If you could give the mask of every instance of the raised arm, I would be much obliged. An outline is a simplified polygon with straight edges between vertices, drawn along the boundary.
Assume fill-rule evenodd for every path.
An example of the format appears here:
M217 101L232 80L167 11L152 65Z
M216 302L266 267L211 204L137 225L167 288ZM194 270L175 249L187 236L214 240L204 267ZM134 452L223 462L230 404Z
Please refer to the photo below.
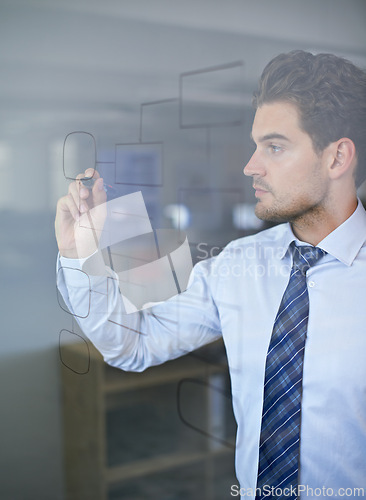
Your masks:
M86 272L89 256L96 250L100 233L92 235L93 231L86 231L80 222L84 217L87 222L89 210L93 209L93 224L98 219L96 226L101 231L105 215L105 192L98 186L104 182L98 178L90 194L80 184L79 180L71 184L68 195L59 200L56 219L56 232L60 253L57 276L59 290L69 310L75 317L84 333L102 354L108 363L126 370L141 371L149 366L159 364L187 353L217 339L221 336L220 322L210 284L210 261L202 262L194 268L190 278L187 290L165 301L140 311L126 313L126 298L121 295L118 274L107 267L97 276ZM156 288L162 285L157 281ZM94 208L98 209L96 217Z

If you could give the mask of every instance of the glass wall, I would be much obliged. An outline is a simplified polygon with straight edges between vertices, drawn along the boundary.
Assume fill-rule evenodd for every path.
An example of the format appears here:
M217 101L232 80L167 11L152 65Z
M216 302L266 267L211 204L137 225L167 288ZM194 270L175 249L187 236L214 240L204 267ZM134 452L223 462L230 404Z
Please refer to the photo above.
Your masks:
M144 374L125 374L105 366L72 317L58 305L55 283L56 246L53 225L57 199L67 192L70 179L86 166L93 164L112 188L112 198L141 191L153 229L174 229L186 233L194 263L217 253L232 239L260 230L262 226L253 215L254 197L250 181L241 172L253 149L249 137L252 122L251 95L263 67L276 54L298 48L342 54L366 68L365 2L344 0L255 2L186 1L178 6L163 0L113 2L1 0L0 5L0 228L1 359L0 368L1 406L0 497L6 499L39 500L60 499L222 499L230 496L230 485L235 483L233 448L235 430L224 351L220 343Z

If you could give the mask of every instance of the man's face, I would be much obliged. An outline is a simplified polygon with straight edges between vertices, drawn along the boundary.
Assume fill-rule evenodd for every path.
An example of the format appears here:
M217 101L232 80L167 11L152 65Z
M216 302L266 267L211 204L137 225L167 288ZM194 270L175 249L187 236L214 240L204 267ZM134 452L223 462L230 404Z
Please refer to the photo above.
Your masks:
M298 109L294 104L279 101L272 103L264 104L257 110L252 129L252 138L258 147L244 169L244 174L253 177L253 186L256 190L255 195L258 200L255 211L257 216L264 220L280 222L288 221L292 222L319 217L324 211L326 200L329 193L329 182L321 153L319 156L314 150L311 137L300 128Z

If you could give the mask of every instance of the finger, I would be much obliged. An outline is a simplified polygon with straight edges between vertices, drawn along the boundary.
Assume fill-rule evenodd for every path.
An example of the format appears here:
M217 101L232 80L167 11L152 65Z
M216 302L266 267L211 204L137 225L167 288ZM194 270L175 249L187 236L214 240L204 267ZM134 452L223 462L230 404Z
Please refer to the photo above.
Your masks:
M76 176L76 180L85 179L89 179L94 178L92 179L97 179L100 177L99 173L96 169L90 168L89 168L84 171L85 172L80 173Z
M83 184L82 180L86 179L90 179L94 170L92 169L88 169L83 173L81 173L77 175L75 183L80 197L84 199L88 197L89 195L89 190L88 188L83 186Z
M99 173L94 169L88 168L90 169L85 170L85 172L78 175L76 179L80 181L89 189L91 189L95 181L96 180L100 177Z
M81 213L88 211L89 207L87 199L89 196L89 190L83 186L79 180L69 184L68 194L72 197L75 204L78 208L78 211Z
M87 198L94 185L95 182L100 178L100 174L94 169L88 168L84 173L77 176L77 180L79 189L79 193L81 198ZM83 188L85 187L88 191L87 191Z
M100 176L99 172L95 169L90 168L86 170L85 169L84 175L85 177L90 178L99 179L100 177Z

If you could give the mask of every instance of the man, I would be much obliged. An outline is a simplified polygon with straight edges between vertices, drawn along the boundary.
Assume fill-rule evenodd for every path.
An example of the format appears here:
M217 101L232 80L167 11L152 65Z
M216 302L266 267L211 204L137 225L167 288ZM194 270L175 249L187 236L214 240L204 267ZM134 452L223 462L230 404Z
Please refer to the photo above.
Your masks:
M103 294L93 293L89 317L78 320L84 331L110 364L128 370L140 370L179 356L223 336L232 380L233 407L238 426L236 449L236 470L241 489L231 491L232 496L283 498L341 496L356 497L366 493L366 307L366 213L357 198L356 187L365 179L366 113L366 74L347 61L328 54L312 55L301 50L275 57L264 69L254 100L256 111L252 132L256 150L243 172L252 178L257 200L256 213L261 219L285 223L255 235L231 242L218 257L196 264L187 291L144 312L126 315L116 287L111 291L111 310L103 313ZM102 180L98 179L91 194L77 182L72 184L68 195L59 201L56 222L56 233L61 255L59 287L70 309L89 300L89 287L81 284L76 275L63 267L79 268L81 262L65 258L76 258L74 220L103 200ZM92 290L103 286L103 279L90 277ZM108 320L109 314L116 315L120 327Z

